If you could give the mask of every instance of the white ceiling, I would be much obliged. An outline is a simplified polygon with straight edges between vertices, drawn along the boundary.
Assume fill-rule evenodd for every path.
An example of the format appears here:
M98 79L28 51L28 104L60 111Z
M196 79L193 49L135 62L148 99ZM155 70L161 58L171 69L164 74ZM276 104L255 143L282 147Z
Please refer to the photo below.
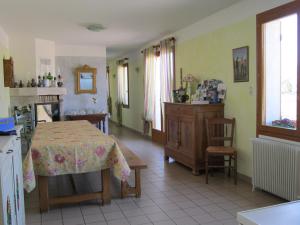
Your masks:
M147 43L174 32L235 3L241 0L126 0L50 0L46 1L42 0L0 0L0 24L9 35L18 35L31 36L55 41L60 44L89 45L102 45L107 46L107 56L110 57L119 55L130 50L139 48ZM82 25L89 23L101 23L106 29L98 33L92 32L85 29Z

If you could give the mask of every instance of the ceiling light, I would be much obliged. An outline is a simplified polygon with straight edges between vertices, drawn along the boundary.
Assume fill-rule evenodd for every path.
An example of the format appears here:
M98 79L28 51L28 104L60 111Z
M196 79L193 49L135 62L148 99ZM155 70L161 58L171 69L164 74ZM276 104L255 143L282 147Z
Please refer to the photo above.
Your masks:
M86 29L88 29L90 31L96 32L100 32L100 31L105 29L105 27L101 24L88 24L87 26L86 24Z

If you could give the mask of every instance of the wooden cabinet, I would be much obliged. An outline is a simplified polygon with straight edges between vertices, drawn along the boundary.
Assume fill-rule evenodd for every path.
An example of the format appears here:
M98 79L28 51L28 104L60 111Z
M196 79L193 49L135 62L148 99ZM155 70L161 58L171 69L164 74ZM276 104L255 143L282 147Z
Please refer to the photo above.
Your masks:
M13 59L11 58L9 59L3 59L3 63L4 79L4 86L7 87L13 88L14 86L14 76L13 63Z
M18 136L0 137L0 225L25 225L25 221L24 200L22 167L21 152L21 148L20 129L18 129Z
M204 169L204 156L207 145L206 129L205 124L205 119L215 117L224 117L224 104L195 105L191 104L169 103L165 103L165 125L166 129L165 152L165 159L172 158L176 161L192 168L193 174L198 174L199 170Z

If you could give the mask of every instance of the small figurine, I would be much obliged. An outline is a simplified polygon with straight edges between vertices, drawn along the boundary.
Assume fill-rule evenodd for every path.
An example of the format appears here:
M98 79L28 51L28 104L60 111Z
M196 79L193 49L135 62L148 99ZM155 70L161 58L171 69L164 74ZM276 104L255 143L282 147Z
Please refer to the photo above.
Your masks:
M57 83L58 87L62 87L63 85L63 79L61 75L58 75L58 82Z
M27 86L27 87L31 87L31 83L28 79Z
M38 76L38 82L37 86L40 87L44 86L43 85L43 82L41 76Z
M19 88L23 88L23 83L21 79L19 82Z
M57 85L57 80L55 76L54 79L52 81L52 87L57 87L58 83Z
M14 82L14 88L18 88L18 83L16 82Z
M34 78L31 80L31 87L36 87L37 85L37 84Z

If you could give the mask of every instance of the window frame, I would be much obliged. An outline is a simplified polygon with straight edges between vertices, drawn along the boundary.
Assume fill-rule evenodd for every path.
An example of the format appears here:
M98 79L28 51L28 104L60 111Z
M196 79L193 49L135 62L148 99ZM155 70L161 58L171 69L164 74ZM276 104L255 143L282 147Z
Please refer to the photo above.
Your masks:
M130 101L129 92L129 65L128 63L124 63L122 64L123 68L127 68L127 88L128 92L127 96L128 98L127 100L128 104L126 104L122 103L122 107L124 108L128 108L130 107L130 103L129 99Z
M294 1L259 14L256 16L257 48L257 123L256 132L257 136L264 135L284 139L295 141L300 141L300 1ZM268 22L287 16L292 14L297 14L297 30L298 28L297 45L297 122L295 130L277 127L268 126L263 124L264 111L265 101L265 92L264 87L265 87L264 64L264 51L263 36L264 34L263 25Z

